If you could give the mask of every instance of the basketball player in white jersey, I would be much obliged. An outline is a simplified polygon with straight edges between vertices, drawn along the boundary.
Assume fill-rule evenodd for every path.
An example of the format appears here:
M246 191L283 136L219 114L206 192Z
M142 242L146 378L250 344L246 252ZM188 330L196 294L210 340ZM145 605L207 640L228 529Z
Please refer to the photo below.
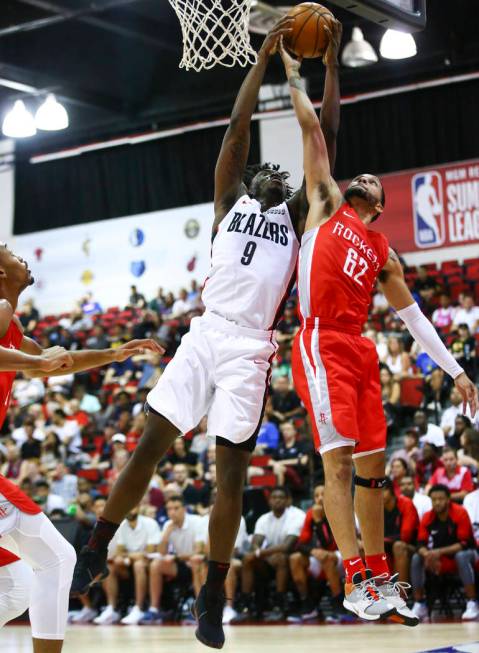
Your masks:
M270 56L275 51L278 38L290 30L290 19L282 19L267 36L258 55L258 62L249 72L239 92L216 166L215 185L212 263L202 296L206 309L205 315L193 319L189 333L184 336L180 347L156 386L147 396L148 416L144 433L132 457L114 487L88 544L80 554L73 579L72 594L82 594L105 573L107 546L124 517L142 498L159 461L178 435L193 429L204 415L208 414L208 435L216 438L217 496L209 522L210 554L207 580L198 597L195 608L198 621L197 639L214 649L223 647L222 615L224 604L224 584L242 512L242 497L246 471L262 419L272 360L276 350L272 331L291 286L299 248L299 240L307 210L306 194L302 190L290 198L287 174L270 165L256 167L254 177L245 184L245 170L249 152L251 119ZM341 27L338 22L325 62L327 67L322 123L328 138L332 166L335 158L335 139L339 121L339 88L337 64Z

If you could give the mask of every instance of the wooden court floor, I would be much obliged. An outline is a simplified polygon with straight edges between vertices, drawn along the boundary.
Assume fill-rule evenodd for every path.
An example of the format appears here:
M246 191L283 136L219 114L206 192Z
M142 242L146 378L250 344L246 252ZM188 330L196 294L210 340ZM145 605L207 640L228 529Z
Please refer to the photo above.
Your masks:
M479 642L479 622L424 624L412 629L396 625L373 625L365 624L341 626L337 625L245 626L229 627L225 629L227 641L223 651L228 653L326 653L339 651L346 653L416 653L437 648ZM193 626L153 626L149 627L133 626L111 626L97 627L88 625L69 627L63 653L120 653L130 651L134 653L205 653L209 650L195 640ZM31 653L30 632L27 626L8 626L0 631L0 653ZM459 650L473 653L479 653L479 643Z

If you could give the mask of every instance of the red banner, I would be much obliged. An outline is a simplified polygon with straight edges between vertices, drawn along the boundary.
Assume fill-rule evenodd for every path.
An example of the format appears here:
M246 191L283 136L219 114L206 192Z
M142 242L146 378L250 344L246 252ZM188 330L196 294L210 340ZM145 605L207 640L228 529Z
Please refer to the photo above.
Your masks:
M479 159L467 162L407 171L399 173L380 176L386 195L386 204L384 213L374 226L388 237L391 245L401 253L429 250L444 247L467 245L479 243Z

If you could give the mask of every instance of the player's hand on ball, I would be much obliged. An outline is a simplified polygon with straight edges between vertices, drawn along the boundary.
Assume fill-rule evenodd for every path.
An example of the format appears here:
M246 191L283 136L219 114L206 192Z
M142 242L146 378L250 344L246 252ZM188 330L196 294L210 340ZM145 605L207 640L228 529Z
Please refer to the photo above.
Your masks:
M270 56L276 53L278 46L279 39L284 35L292 31L292 27L293 19L284 16L270 31L266 36L259 53L261 55Z
M151 339L135 339L121 346L114 350L114 362L122 362L133 356L145 353L147 351L162 355L166 352L158 343Z
M70 353L62 347L58 346L45 349L40 357L39 370L46 372L50 372L62 369L68 370L73 364L73 359Z
M325 66L338 65L338 56L341 43L342 33L342 24L337 20L332 20L330 23L330 27L325 24L324 29L329 38L328 46L323 56L323 62Z
M467 404L470 408L472 417L474 417L478 409L479 405L478 390L474 383L473 383L463 371L454 381L455 385L462 397L463 401L463 412L465 415Z
M297 59L293 58L286 49L283 42L283 38L280 38L278 46L279 51L285 67L286 73L288 78L293 74L299 75L302 60L301 58Z

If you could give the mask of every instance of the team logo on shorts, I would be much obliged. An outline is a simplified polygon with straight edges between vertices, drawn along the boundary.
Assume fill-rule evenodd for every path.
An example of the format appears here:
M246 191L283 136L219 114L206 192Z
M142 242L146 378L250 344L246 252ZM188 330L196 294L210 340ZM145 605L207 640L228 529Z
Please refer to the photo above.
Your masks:
M414 226L415 244L420 248L428 248L440 246L445 242L445 222L443 202L443 193L442 180L440 174L434 171L415 174L412 179L413 218Z
M186 223L184 227L184 232L187 237L191 239L196 238L198 235L200 230L200 226L199 222L195 219L189 219Z

